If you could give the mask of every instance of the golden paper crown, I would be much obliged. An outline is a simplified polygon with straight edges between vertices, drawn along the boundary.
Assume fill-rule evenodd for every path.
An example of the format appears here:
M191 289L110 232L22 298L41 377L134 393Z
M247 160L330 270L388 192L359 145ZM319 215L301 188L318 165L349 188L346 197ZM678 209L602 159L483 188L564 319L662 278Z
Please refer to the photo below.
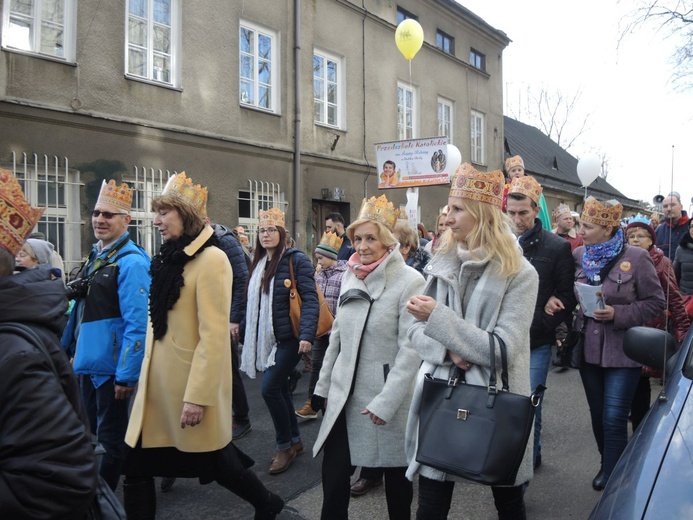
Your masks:
M174 195L183 199L189 203L203 216L207 215L206 207L208 192L207 187L202 187L200 184L194 185L192 179L187 177L184 172L171 176L163 190L162 195Z
M569 206L563 203L562 203L557 206L553 212L554 219L558 219L558 217L564 213L570 213L572 212Z
M26 239L44 212L45 208L33 208L25 198L20 184L12 173L0 168L0 247L4 248L14 256L18 253Z
M517 167L518 166L523 168L524 171L524 163L522 157L518 155L514 156L506 159L505 164L505 169L506 173L510 171L513 167Z
M620 222L623 206L617 201L612 199L603 203L590 195L585 201L581 217L581 221L603 226L608 226L613 227L620 226Z
M272 226L285 228L285 215L280 209L276 208L271 208L266 211L261 210L259 213L259 226L263 227Z
M496 206L502 209L503 197L504 175L500 170L496 170L486 173L479 172L472 167L470 163L463 163L457 170L453 178L449 195L451 197L458 197L478 201Z
M362 204L357 219L360 220L364 219L379 222L387 227L391 231L393 230L399 214L399 209L395 210L393 204L386 199L385 194L377 198L373 196L369 199L363 199Z
M512 181L508 194L513 193L518 193L529 197L535 204L539 204L539 199L542 193L543 189L542 187L534 177L530 176L523 176L521 177L515 177Z
M117 185L115 180L111 179L108 183L104 180L97 200L97 204L106 204L117 208L126 212L130 212L134 189L135 188L131 188L125 183L119 186Z
M315 250L315 252L332 259L337 260L338 254L344 239L339 237L336 233L330 232L325 232Z

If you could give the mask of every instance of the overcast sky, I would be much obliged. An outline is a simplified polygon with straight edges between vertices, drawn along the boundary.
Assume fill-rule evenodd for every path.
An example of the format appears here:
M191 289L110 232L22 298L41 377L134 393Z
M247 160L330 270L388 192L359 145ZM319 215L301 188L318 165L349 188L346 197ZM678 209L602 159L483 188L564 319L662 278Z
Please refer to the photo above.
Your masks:
M624 16L636 2L611 0L583 0L569 3L552 0L534 0L527 2L512 0L457 0L498 30L503 30L513 42L504 51L504 82L506 86L506 116L518 115L518 103L525 103L527 86L571 93L582 90L578 113L580 119L590 113L590 127L568 152L579 158L597 148L609 158L609 182L628 197L650 201L658 193L666 194L671 191L672 165L672 144L674 148L673 173L673 189L681 193L684 209L688 209L693 193L693 87L684 93L676 92L671 84L673 42L665 39L665 34L643 28L620 43Z

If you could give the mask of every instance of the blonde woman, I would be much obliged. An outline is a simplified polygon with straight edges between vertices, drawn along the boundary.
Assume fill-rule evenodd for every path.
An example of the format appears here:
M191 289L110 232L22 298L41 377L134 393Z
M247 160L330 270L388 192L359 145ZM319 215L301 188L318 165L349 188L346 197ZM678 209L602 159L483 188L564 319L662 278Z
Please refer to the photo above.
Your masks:
M416 387L407 425L406 451L409 462L407 476L411 479L419 475L418 519L434 520L447 518L456 477L416 462L416 452L421 394L424 374L429 373L438 378L447 378L456 365L466 372L466 380L471 384L487 385L490 367L489 334L497 334L507 346L510 388L514 393L530 395L529 363L530 357L529 327L532 321L538 287L538 276L534 268L523 257L509 226L509 219L501 212L504 177L501 171L479 173L469 164L463 164L456 172L450 192L446 222L448 228L436 255L426 267L427 283L424 294L411 297L406 308L416 320L409 330L411 344L423 361L416 380ZM532 476L532 446L526 451L514 486L492 488L495 503L500 519L521 519L526 518L522 487Z

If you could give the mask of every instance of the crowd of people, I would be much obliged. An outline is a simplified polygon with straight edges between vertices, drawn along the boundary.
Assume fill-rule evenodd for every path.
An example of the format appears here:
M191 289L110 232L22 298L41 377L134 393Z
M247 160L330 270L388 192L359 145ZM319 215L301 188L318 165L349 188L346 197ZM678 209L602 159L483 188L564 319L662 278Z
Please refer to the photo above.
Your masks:
M564 203L555 208L550 220L542 186L525 172L522 157L509 157L504 171L481 172L465 163L455 173L447 200L429 233L423 225L411 226L384 195L363 200L356 219L349 226L339 212L326 215L325 231L311 256L296 246L286 230L284 213L276 207L260 212L256 243L249 244L245 230L214 223L207 214L207 190L182 173L173 176L152 203L154 223L162 238L161 250L152 259L128 234L133 190L127 184L104 180L90 218L96 243L73 281L67 283L53 244L32 233L43 211L29 205L12 173L0 169L0 339L5 347L0 355L0 417L0 510L14 518L76 518L85 516L100 477L114 491L122 480L124 507L130 519L153 519L156 515L155 477L161 477L161 491L168 492L178 478L198 478L201 484L216 482L255 507L255 519L274 519L284 508L284 499L266 488L251 468L254 461L233 442L252 431L244 378L262 374L261 393L275 429L274 449L266 471L273 475L288 472L296 456L306 452L300 429L301 421L321 420L312 455L322 454L323 519L347 519L350 499L383 484L390 519L410 519L416 479L418 486L416 519L446 519L459 477L417 461L424 377L448 379L460 370L468 383L486 386L491 368L500 364L487 345L494 336L506 346L509 376L515 394L543 396L553 354L571 328L585 332L584 357L580 372L601 464L591 486L602 491L627 443L629 417L635 430L650 406L650 378L662 375L627 358L622 339L628 328L641 325L669 330L680 344L689 330L693 293L693 225L675 191L664 199L660 224L640 214L622 224L622 204L587 197L580 215ZM535 411L533 432L512 484L491 486L499 519L526 519L524 494L541 462L542 404ZM292 400L292 377L302 358L310 375L307 401L296 404ZM581 285L598 286L602 304L596 310L581 305ZM4 325L27 325L50 354L51 362L29 341ZM331 331L316 338L322 297L334 319ZM292 324L291 295L295 288L301 300L300 321ZM96 458L91 433L105 453Z

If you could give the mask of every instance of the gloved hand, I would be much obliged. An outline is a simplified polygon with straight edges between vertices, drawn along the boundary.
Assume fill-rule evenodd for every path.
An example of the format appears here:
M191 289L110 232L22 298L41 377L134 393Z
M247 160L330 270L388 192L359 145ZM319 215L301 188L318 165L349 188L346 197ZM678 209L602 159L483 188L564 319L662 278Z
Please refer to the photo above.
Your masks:
M324 415L327 403L327 399L324 397L316 395L311 396L311 408L316 412L322 410Z

